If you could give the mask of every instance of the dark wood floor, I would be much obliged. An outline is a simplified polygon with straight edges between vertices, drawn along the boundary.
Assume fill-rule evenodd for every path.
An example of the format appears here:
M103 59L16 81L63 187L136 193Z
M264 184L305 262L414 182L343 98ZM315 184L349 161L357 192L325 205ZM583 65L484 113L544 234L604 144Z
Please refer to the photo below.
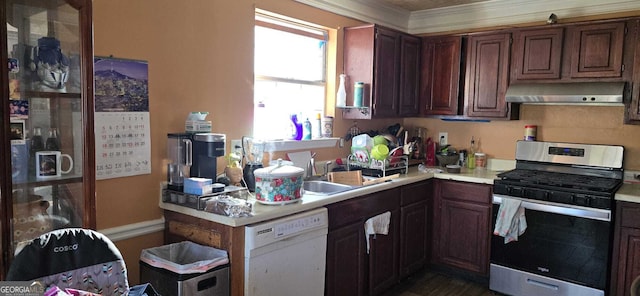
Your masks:
M431 271L423 271L413 276L396 286L382 296L446 296L454 296L458 295L471 296L493 296L501 294L490 291L487 286L474 282L452 277Z

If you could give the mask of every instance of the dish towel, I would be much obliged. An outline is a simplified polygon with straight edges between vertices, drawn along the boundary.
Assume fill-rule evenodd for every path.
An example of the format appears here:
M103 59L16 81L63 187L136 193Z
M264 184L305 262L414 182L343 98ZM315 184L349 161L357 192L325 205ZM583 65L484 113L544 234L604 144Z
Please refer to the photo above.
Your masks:
M369 236L379 234L387 235L388 233L390 221L391 214L390 210L386 212L370 218L366 221L364 225L365 235L367 246L367 254L369 254L370 247Z
M523 234L527 227L524 209L521 205L522 201L517 199L503 198L498 211L494 234L504 237L504 243L506 244L510 242L518 240L518 236Z

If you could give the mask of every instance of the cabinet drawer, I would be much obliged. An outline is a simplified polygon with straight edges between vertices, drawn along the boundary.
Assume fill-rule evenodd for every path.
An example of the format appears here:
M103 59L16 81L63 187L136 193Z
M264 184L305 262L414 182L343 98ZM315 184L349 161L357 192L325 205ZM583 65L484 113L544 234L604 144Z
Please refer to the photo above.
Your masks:
M400 188L393 188L395 189L386 190L361 197L341 202L327 206L329 218L329 229L335 229L344 225L362 220L366 220L372 216L388 211L392 211L399 208Z
M401 200L400 204L403 206L418 202L427 200L432 194L431 180L427 180L422 182L401 187Z
M439 180L437 189L442 199L457 200L473 202L485 204L491 204L491 186L483 184L476 184L464 182L451 181Z
M634 203L620 202L618 204L618 219L620 219L621 227L625 227L640 228L640 205Z

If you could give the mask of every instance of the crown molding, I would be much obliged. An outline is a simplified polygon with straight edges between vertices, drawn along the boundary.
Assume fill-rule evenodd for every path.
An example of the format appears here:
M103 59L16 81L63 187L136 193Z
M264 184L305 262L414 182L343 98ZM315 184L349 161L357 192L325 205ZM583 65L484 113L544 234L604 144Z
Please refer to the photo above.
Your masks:
M540 0L536 1L524 0L497 0L493 1L482 2L452 7L419 11L410 14L408 33L417 34L470 29L546 21L550 14L554 12L560 20L570 18L640 10L640 1L630 0L605 1L601 0Z
M351 18L392 28L413 34L420 34L473 29L545 21L551 13L556 14L560 20L570 18L640 10L640 1L636 0L560 0L496 0L442 8L411 12L388 5L378 0L295 0L295 1Z
M409 32L409 25L410 11L389 5L379 0L351 0L347 1L343 0L294 0L301 3L340 15L356 19L365 22L372 23L391 28L405 32Z

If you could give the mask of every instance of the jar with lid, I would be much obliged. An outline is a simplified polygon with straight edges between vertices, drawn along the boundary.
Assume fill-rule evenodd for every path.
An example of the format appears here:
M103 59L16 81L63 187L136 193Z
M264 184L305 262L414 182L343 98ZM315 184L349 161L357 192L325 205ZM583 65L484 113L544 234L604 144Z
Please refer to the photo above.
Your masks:
M476 168L485 168L487 164L486 154L484 153L476 152L475 155L475 164Z
M353 106L356 107L363 107L364 86L364 82L356 82L354 85L354 98Z
M525 131L524 140L527 141L536 141L537 127L536 125L525 125Z

